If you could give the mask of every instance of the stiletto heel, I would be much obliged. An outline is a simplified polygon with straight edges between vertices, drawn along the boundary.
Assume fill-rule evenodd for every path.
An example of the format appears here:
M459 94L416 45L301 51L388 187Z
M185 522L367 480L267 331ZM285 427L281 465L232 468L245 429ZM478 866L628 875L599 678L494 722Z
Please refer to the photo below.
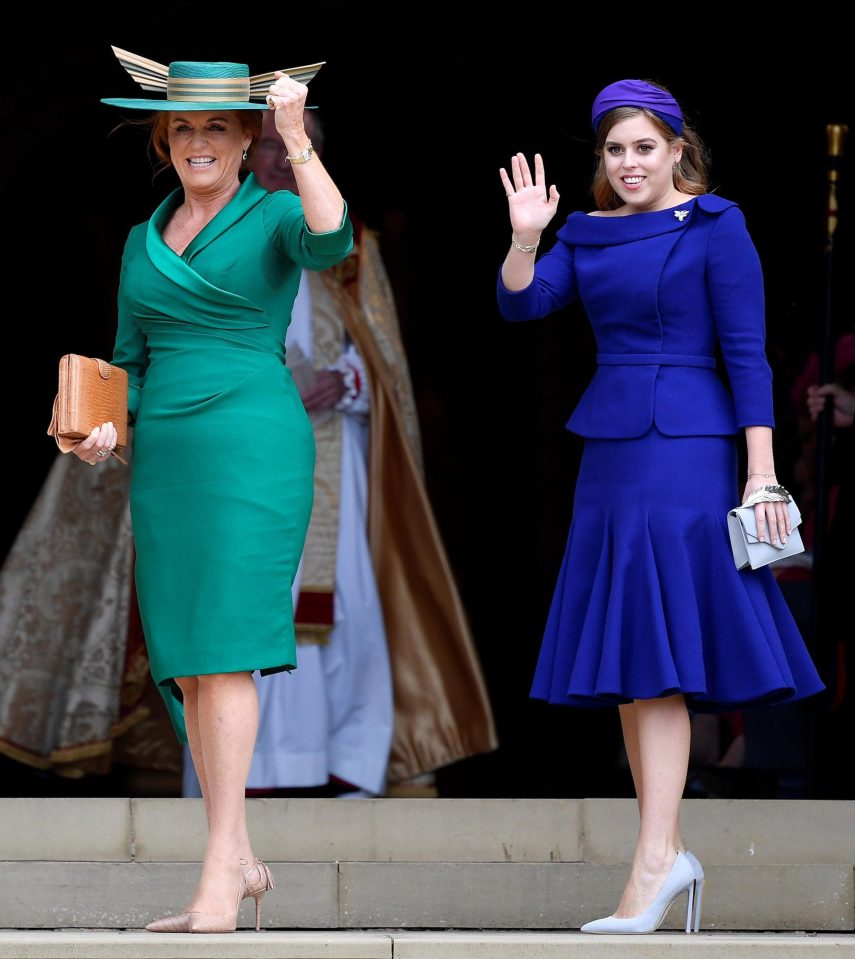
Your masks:
M260 931L262 908L262 899L267 891L274 889L276 885L268 866L260 859L256 859L253 867L245 872L245 884L244 898L251 897L255 899L256 913L256 931ZM257 872L257 877L250 879L252 872Z
M659 892L649 907L642 913L634 917L620 918L610 916L584 924L581 928L581 932L604 934L645 934L655 931L661 924L671 904L684 892L688 895L687 914L687 933L694 906L699 920L699 906L695 905L696 872L691 862L684 853L678 852L670 872Z
M686 934L690 934L691 930L691 924L697 886L696 880L693 880L689 887L688 892L686 922L685 930Z
M692 918L693 930L696 934L699 930L703 892L705 877L703 867L695 855L687 850L685 855L693 870L695 878L694 887L694 914ZM690 931L689 926L689 921L687 916L687 933Z

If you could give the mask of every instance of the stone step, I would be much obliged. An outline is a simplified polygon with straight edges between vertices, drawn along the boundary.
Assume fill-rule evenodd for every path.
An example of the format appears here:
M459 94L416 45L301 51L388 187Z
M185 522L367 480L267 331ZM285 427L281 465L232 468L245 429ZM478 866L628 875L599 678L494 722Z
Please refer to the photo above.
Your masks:
M249 831L258 850L267 860L299 862L501 862L532 863L569 862L626 863L631 855L638 823L635 802L623 799L566 800L562 799L253 799L248 802ZM28 799L4 798L0 800L0 861L198 862L205 846L205 817L201 799ZM683 833L704 865L855 864L855 801L749 800L694 799L682 802Z
M252 799L247 806L254 845L275 870L281 889L265 900L265 925L279 929L433 928L442 929L574 929L587 919L610 913L620 895L637 828L635 804L628 800L378 799ZM202 800L162 799L0 799L0 927L138 929L154 916L170 913L184 903L195 885L206 832ZM843 931L855 929L855 802L688 800L683 803L683 828L707 872L703 925L706 930ZM682 916L675 903L668 928L680 928Z
M837 935L705 933L690 936L659 933L649 936L599 937L568 933L365 932L292 932L238 933L230 935L157 935L140 932L59 931L41 933L29 931L0 932L0 959L212 959L509 959L640 959L825 959L852 959L855 955L854 937Z
M594 863L442 863L354 862L326 863L272 862L271 867L278 886L264 898L263 924L266 929L578 929L585 921L612 913L626 878L625 865ZM140 929L154 917L178 912L191 895L199 874L197 863L20 862L0 862L0 927L43 929L73 928ZM703 900L702 929L845 932L855 928L855 899L851 864L775 864L771 865L709 865ZM682 897L671 906L664 928L679 929L685 926L686 897ZM241 924L246 927L255 921L252 900L243 902Z

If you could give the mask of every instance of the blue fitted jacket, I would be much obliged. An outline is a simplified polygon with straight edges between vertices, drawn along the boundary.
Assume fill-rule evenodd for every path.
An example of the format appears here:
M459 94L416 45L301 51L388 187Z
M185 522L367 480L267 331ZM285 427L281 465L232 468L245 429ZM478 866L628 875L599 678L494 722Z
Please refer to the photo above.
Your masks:
M629 438L644 435L653 424L664 435L728 435L747 425L773 426L771 369L766 359L763 280L759 259L739 208L732 202L708 193L670 209L618 217L597 217L574 211L558 232L556 245L536 262L534 281L521 292L507 291L499 273L498 300L502 316L511 321L541 318L580 298L592 325L598 348L598 369L567 424L569 430L589 438ZM716 372L715 350L720 347L732 395Z

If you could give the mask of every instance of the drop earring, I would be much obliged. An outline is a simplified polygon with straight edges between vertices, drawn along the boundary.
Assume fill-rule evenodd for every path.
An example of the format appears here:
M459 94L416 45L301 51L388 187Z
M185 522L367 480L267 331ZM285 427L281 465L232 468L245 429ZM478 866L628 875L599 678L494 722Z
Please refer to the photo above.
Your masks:
M242 155L242 159L245 160L246 160L248 156L247 151L245 148Z

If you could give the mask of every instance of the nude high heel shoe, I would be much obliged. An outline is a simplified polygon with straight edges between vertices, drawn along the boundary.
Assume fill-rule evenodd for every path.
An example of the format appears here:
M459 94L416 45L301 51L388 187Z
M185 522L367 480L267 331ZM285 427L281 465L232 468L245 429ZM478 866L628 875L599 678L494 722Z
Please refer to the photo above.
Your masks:
M649 907L642 913L633 917L619 918L611 916L589 922L581 927L581 932L603 934L644 934L654 932L661 924L672 902L684 892L688 894L686 933L690 932L690 921L695 908L695 929L699 926L700 906L695 907L696 871L685 853L678 852L670 872L659 892Z
M261 915L261 901L268 890L275 888L275 882L268 866L260 859L256 859L253 865L243 872L234 916L217 916L191 911L155 920L146 926L147 931L162 933L221 933L234 932L237 927L237 921L240 905L245 898L254 898L256 906L256 931L260 931ZM241 865L246 866L248 861L241 859Z
M190 913L182 913L175 915L166 917L155 920L146 925L146 930L157 933L185 933L190 932L189 923Z
M245 897L247 884L246 873L242 873L240 880L234 912L225 916L209 914L194 911L187 913L189 932L194 933L228 933L236 931L239 910L241 903Z

